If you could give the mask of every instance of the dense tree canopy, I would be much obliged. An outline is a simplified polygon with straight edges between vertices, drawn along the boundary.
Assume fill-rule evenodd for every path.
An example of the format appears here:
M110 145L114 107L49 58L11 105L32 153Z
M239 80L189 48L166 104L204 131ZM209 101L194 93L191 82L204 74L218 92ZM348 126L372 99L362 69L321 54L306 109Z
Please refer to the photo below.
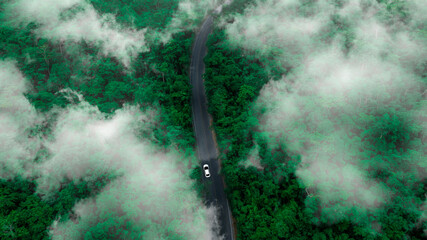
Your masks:
M1 1L0 6L0 51L1 59L16 61L16 64L30 82L32 88L25 95L37 111L55 117L55 108L64 108L82 100L72 92L78 93L90 104L98 107L100 111L109 114L127 104L138 104L142 109L155 108L162 114L152 116L157 118L151 133L141 132L141 136L152 139L159 147L166 148L173 147L187 156L181 160L186 167L191 167L194 162L193 150L194 146L190 105L190 88L188 78L189 59L193 33L186 31L177 32L166 45L159 42L148 43L149 50L141 52L130 66L124 66L117 58L103 54L99 46L83 40L77 43L69 40L55 41L36 35L38 24L33 22L28 24L15 25L4 11L9 1ZM49 230L54 220L66 221L75 218L71 210L79 200L95 196L114 176L105 176L93 182L84 181L77 183L70 181L61 187L53 197L47 198L40 194L36 194L36 183L30 180L18 178L0 181L0 215L0 239L47 239ZM162 31L170 21L178 5L178 1L163 1L132 1L126 4L121 1L90 1L99 14L112 14L123 27L132 27L137 29L148 28L152 31ZM130 233L122 232L118 222L111 216L88 230L85 239L117 239ZM33 130L35 135L50 138L51 126L49 121ZM80 11L77 6L62 13L63 18L69 18ZM117 227L116 237L109 234L111 226ZM42 149L37 155L42 160L48 152ZM181 237L171 233L170 239L181 239Z
M280 28L280 21L274 23L274 19L313 21L313 6L320 1L245 1L246 7L237 0L226 9L227 21L215 29L209 40L206 62L205 82L210 111L218 137L227 189L233 215L236 220L239 239L424 239L426 226L423 213L426 199L425 160L425 108L419 106L425 104L425 67L425 58L415 59L416 63L393 63L415 72L411 80L397 70L388 84L372 86L376 96L372 97L367 93L358 92L357 85L341 93L333 88L334 82L327 82L333 86L316 85L316 77L321 79L323 72L318 71L319 75L309 75L311 69L304 69L306 61L317 48L325 49L339 41L339 50L345 54L359 54L356 39L360 33L345 14L334 14L318 34L309 39L298 39L291 25L283 24L289 28ZM377 16L382 23L392 25L399 21L406 23L408 29L415 22L408 13L410 6L402 1L379 1ZM381 205L382 198L372 199L367 197L370 191L387 195L387 204ZM333 60L333 55L319 61L319 67L329 68L321 63ZM402 90L403 94L393 94L392 83ZM305 54L305 49L298 49L298 41L313 52ZM338 8L347 5L346 1L328 1L335 3ZM306 159L321 159L311 167ZM366 1L366 8L377 5L372 1ZM324 158L329 164L329 169L322 166ZM374 82L382 79L369 74ZM412 37L424 36L417 31ZM378 76L383 70L376 68ZM363 175L367 180L359 182ZM300 75L308 77L302 81ZM318 8L315 13L323 14ZM363 171L358 173L354 166ZM258 8L250 6L258 4Z
M425 19L417 1L387 0L345 1L337 0L265 1L235 0L224 8L208 41L208 52L204 77L209 110L218 139L222 169L231 209L236 223L238 239L424 239L427 230L426 215L426 100ZM177 229L198 234L199 226L181 227L184 223L201 222L200 216L190 219L174 216L168 210L160 212L167 220L152 218L159 211L143 205L145 200L150 207L165 204L169 199L180 201L170 209L185 212L190 203L185 186L190 185L202 199L206 190L201 182L202 172L195 164L194 145L190 99L191 89L188 79L193 31L184 30L202 21L190 15L215 1L193 1L204 4L193 8L187 0L169 0L107 1L97 0L47 1L58 10L34 17L37 5L32 10L20 5L28 0L2 0L0 4L0 61L12 61L29 82L24 95L34 108L37 121L34 126L24 126L22 132L35 146L38 139L52 143L62 111L71 112L79 102L86 102L100 111L87 107L94 118L101 116L114 124L115 114L133 104L150 116L150 120L142 118L139 122L150 127L138 129L137 138L153 141L158 153L151 156L162 167L170 167L160 163L170 155L162 155L171 149L181 154L175 169L194 180L171 186L178 194L172 196L146 194L144 186L135 189L125 187L145 176L123 178L120 166L114 173L104 173L100 168L83 180L66 174L66 181L53 184L55 190L47 193L39 189L45 182L26 175L29 171L11 172L0 181L0 239L50 239L53 224L60 225L65 232L63 238L72 238L74 230L83 234L84 239L157 239L186 239ZM33 162L42 163L53 154L47 145L37 149ZM17 149L11 156L0 152L0 158L12 158L33 148L19 148L24 140L19 139L14 142ZM115 155L94 151L91 160L98 161ZM154 221L159 227L157 236L147 236L147 230ZM185 19L173 18L181 1ZM159 174L158 179L178 182L182 179ZM357 85L336 81L337 77L361 82ZM0 102L0 115L10 110L5 102ZM84 116L68 123L97 120ZM12 169L1 162L1 174ZM83 218L78 214L83 211L91 212ZM7 121L2 121L2 130L9 126ZM95 201L108 204L98 208ZM148 198L137 198L138 191ZM138 214L145 211L143 220ZM73 225L80 220L82 225Z

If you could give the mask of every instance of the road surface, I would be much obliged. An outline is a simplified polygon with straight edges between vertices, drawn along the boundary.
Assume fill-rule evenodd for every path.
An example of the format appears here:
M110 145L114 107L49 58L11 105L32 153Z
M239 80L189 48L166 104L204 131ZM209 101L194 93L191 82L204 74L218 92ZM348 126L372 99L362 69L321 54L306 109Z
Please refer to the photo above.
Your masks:
M234 238L230 211L228 202L224 190L224 184L222 178L219 174L218 154L210 127L210 119L207 110L207 103L202 76L204 72L204 64L203 59L207 52L206 43L208 36L212 30L213 22L212 16L209 16L204 22L196 36L192 52L190 70L190 82L192 85L192 103L193 125L195 133L198 157L202 165L206 163L210 166L211 178L204 178L205 183L208 187L208 194L207 198L208 204L215 204L219 209L219 222L221 230L221 235L223 235L225 240L229 240Z

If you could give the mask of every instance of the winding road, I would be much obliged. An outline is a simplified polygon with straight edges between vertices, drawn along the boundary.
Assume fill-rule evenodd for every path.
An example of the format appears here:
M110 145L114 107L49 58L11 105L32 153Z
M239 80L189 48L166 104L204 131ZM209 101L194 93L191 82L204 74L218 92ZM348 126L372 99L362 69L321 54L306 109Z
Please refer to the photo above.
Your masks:
M207 198L208 204L213 204L219 208L218 217L220 228L220 234L227 240L234 239L231 215L228 202L224 190L224 181L219 173L220 167L218 161L218 154L210 127L210 117L207 110L207 102L202 75L205 68L203 59L207 52L206 44L208 36L212 30L213 24L213 17L209 16L205 20L196 36L192 52L190 70L190 82L192 85L192 103L193 125L195 133L198 157L202 166L204 164L209 164L211 176L210 178L203 177L208 189L208 193Z

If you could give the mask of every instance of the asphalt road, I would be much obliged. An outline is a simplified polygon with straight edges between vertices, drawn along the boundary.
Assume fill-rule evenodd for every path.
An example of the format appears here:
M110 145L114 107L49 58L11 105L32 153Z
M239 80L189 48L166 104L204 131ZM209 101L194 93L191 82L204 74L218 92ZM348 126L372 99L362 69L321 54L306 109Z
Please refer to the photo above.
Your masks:
M215 204L219 209L219 214L218 218L221 230L220 232L224 237L225 240L229 240L234 238L230 211L228 202L224 190L224 183L219 173L218 154L210 127L210 118L207 109L207 103L202 75L205 68L203 59L207 52L206 44L208 36L212 30L213 22L212 16L209 16L204 22L197 35L193 46L190 69L190 82L193 86L192 91L192 101L193 125L195 133L198 157L202 165L206 163L210 166L211 178L204 178L205 183L208 187L207 199L208 204Z

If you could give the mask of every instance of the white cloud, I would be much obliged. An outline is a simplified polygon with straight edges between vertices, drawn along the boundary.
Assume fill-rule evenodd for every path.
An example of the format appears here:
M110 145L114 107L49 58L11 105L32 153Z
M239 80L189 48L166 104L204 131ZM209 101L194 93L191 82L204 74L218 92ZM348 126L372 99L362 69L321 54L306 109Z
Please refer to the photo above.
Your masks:
M399 23L389 25L376 18L376 14L383 10L383 6L374 1L365 1L353 0L345 1L342 7L334 6L331 1L315 1L311 4L304 5L299 0L280 0L276 1L258 1L241 15L237 15L233 23L224 25L231 42L241 48L258 53L262 57L272 58L292 71L277 81L271 81L264 86L257 101L257 106L268 110L261 118L261 130L271 138L272 144L278 139L286 144L287 150L302 155L302 162L295 173L304 185L316 190L316 195L320 200L325 217L336 221L345 217L335 212L348 213L352 207L365 216L390 200L383 182L377 182L368 176L368 167L374 167L359 150L367 145L357 135L350 131L350 126L357 126L361 129L366 129L367 117L371 112L383 109L404 107L409 99L408 90L415 99L423 100L418 92L422 83L419 73L421 64L426 62L426 46L413 23L418 21L416 12L410 12L411 21L406 25ZM337 17L348 31L331 34L331 19ZM401 164L425 166L419 156L408 154ZM395 102L398 95L402 106L390 105L390 102ZM343 45L347 40L348 44L347 48Z
M37 181L37 192L48 198L57 192L64 183L86 181L94 185L100 181L105 181L107 186L98 189L100 193L77 203L73 210L75 214L70 220L52 223L51 234L54 239L82 239L84 234L101 234L107 234L110 230L106 226L113 228L117 238L139 238L144 231L148 239L163 239L174 234L179 235L186 239L218 239L218 224L215 207L206 207L192 188L193 182L188 176L187 161L183 161L184 156L174 150L167 150L159 148L146 139L140 139L137 135L140 130L150 131L153 113L142 113L137 106L127 106L108 116L100 112L97 108L86 103L78 93L77 96L82 102L63 109L55 109L42 119L23 95L27 91L25 79L13 62L4 62L0 63L0 142L0 178L12 178L19 175ZM48 136L29 138L29 129L42 121L49 121L52 131ZM35 156L41 145L48 153L34 163ZM68 90L64 90L70 100L73 93Z
M193 182L188 179L187 173L180 170L178 159L182 157L177 152L164 152L157 149L150 142L138 140L135 135L134 122L143 120L148 118L135 108L129 108L117 111L111 119L105 120L103 115L94 107L84 104L65 111L59 119L54 133L55 139L46 144L52 156L39 166L41 176L38 181L39 191L44 192L51 192L56 190L61 182L72 179L75 183L83 180L91 182L102 176L116 176L97 196L90 199L81 201L74 209L78 218L78 224L72 221L56 224L52 231L53 237L59 239L80 238L92 228L101 227L113 218L116 223L108 223L118 228L117 232L123 231L121 224L128 222L132 226L128 234L139 234L144 231L149 239L163 239L169 234L180 234L186 239L215 239L216 234L212 219L216 215L209 215L212 211L204 206L191 187ZM121 232L117 237L125 237Z
M211 11L223 5L224 2L229 4L229 0L196 0L198 1L190 0L181 0L179 3L178 8L170 22L164 31L160 35L161 40L164 44L169 41L173 34L183 31L187 30L192 30L196 29L201 26L197 25L207 16L207 14Z
M321 30L323 22L327 21L332 9L325 1L317 1L312 9L307 9L307 15L300 14L296 11L300 6L299 0L282 0L280 1L258 1L256 5L248 8L242 16L235 16L233 24L226 25L226 30L229 37L232 42L249 50L254 50L264 55L268 55L274 50L281 49L280 53L274 53L279 56L273 56L285 61L284 63L288 65L293 65L307 54L311 53L318 43L311 40ZM322 11L317 10L322 7Z
M95 197L77 203L73 210L77 215L77 221L70 221L54 224L51 233L54 239L78 239L88 235L88 232L97 233L89 230L96 228L108 232L108 227L114 226L119 227L112 234L119 238L135 238L144 232L145 239L166 239L174 235L178 235L186 239L217 239L215 229L211 229L215 222L216 213L214 208L203 206L193 193L185 186L175 183L170 186L174 188L168 191L151 182L147 182L147 177L153 176L156 172L147 175L140 173L123 177L106 186L102 192ZM125 228L119 228L127 223L127 234L123 234ZM165 173L164 169L158 169L157 171Z
M417 23L421 23L427 20L427 17L425 13L427 12L427 5L424 0L407 0L410 11L413 16L413 21L415 21Z
M40 36L56 41L62 41L69 40L77 42L83 40L93 44L100 44L102 50L105 55L109 55L115 57L127 67L138 53L147 49L145 45L145 29L139 30L121 27L112 15L108 14L101 15L97 13L93 6L88 2L84 0L66 0L62 1L50 0L20 0L10 6L9 11L13 12L13 20L25 23L34 21L40 25L36 32ZM75 14L68 13L69 17L65 17L64 13L70 10L74 8Z
M355 206L364 208L367 211L375 211L386 202L388 195L388 190L384 186L369 178L365 169L361 166L359 159L354 157L354 150L361 146L356 143L350 146L346 139L342 137L337 133L333 133L325 137L319 142L314 143L313 148L309 148L304 152L302 161L295 174L303 181L305 186L315 189L313 195L319 198L323 207L339 210L342 214L329 219L333 221L338 221L343 219L354 210Z
M246 167L252 166L258 169L258 170L262 170L265 168L260 164L261 159L259 155L259 145L255 143L255 145L251 150L248 155L247 160L242 163L241 164Z
M31 171L31 163L35 153L37 151L39 144L37 140L28 138L29 133L28 129L35 125L38 118L35 110L24 96L23 93L27 92L27 87L25 79L12 61L0 61L0 143L0 177L5 178L10 178L16 176L17 174L28 175L28 172Z

